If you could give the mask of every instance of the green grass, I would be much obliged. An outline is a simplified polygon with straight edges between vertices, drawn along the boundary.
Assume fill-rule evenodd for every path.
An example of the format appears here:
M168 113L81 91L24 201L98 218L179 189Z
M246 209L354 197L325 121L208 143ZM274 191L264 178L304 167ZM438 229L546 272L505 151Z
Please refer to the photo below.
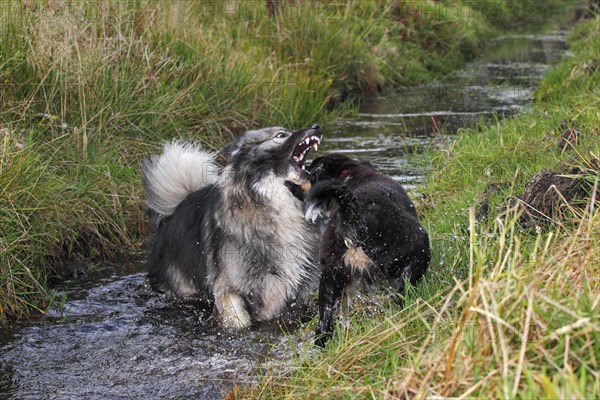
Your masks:
M425 81L451 71L473 56L488 38L526 15L518 7L531 6L545 12L564 5L557 1L533 3L494 0L493 5L501 7L501 18L492 18L486 2L377 1L323 2L300 1L274 18L268 18L263 1L233 2L151 1L14 1L0 3L0 216L0 323L48 306L53 298L46 281L67 263L99 259L137 248L148 230L144 222L139 166L142 158L173 137L201 140L206 147L216 148L245 128L275 124L295 128L353 113L352 98L395 86Z
M574 56L563 61L549 73L536 93L534 111L478 130L465 130L445 150L430 153L431 168L420 213L432 241L433 259L424 281L410 292L403 311L381 299L381 307L355 307L347 323L340 326L328 347L320 352L307 346L298 349L299 355L285 372L276 368L265 371L263 380L257 386L235 389L239 397L284 398L474 398L511 398L584 399L597 398L600 392L600 216L598 190L600 175L600 16L579 26L571 38ZM522 194L526 183L543 168L566 172L576 166L591 185L589 201L581 207L565 204L561 213L537 228L525 229L518 224L519 211L510 199ZM562 152L557 146L563 130L561 120L581 131L578 141ZM475 218L483 193L490 184L497 189L489 191L489 213L487 217ZM314 321L307 328L307 337L312 337Z

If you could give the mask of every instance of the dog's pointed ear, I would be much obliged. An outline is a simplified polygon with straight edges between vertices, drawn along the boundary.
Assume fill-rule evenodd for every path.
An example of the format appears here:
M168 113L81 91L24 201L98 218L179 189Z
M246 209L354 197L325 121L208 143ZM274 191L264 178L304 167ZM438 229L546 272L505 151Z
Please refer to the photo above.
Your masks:
M221 155L224 157L227 163L231 162L234 156L238 153L242 146L244 142L244 137L242 136L233 141L224 147L220 150Z

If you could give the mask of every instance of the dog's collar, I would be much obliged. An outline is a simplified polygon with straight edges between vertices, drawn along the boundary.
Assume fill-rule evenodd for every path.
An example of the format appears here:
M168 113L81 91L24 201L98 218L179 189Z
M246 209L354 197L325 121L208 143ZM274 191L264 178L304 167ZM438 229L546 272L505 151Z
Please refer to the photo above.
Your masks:
M350 173L350 169L348 168L346 168L342 170L338 176L338 179L343 180L344 180L348 177Z

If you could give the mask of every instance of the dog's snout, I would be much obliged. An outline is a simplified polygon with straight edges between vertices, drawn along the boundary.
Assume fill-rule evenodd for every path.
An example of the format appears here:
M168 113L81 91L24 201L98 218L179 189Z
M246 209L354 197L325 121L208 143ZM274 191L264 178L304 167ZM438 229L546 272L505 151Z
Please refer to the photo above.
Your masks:
M313 129L320 131L321 129L321 127L317 124L315 124L310 128Z

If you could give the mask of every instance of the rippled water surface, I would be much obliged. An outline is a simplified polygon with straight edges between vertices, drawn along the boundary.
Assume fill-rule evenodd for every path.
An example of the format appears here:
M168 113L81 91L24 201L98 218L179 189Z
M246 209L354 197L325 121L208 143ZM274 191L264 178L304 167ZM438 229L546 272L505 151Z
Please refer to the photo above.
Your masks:
M293 352L312 344L312 337L296 333L284 334L274 323L239 334L222 333L206 318L209 312L203 304L169 301L144 287L144 265L140 262L128 262L118 265L104 265L96 277L78 283L66 282L61 289L68 294L68 302L44 315L1 332L0 339L0 398L29 399L196 398L221 398L232 382L252 382L263 367L285 368ZM412 88L365 101L358 118L342 121L326 134L320 153L339 151L368 159L384 172L393 176L410 188L422 181L422 168L418 156L425 146L436 145L451 139L457 129L515 113L526 108L534 87L551 64L568 53L564 30L558 28L550 33L508 35L495 39L483 56L441 82Z
M239 334L225 333L216 328L207 317L210 311L206 306L197 302L174 302L154 293L144 285L143 264L133 262L125 268L115 265L106 265L105 272L110 276L82 286L68 282L69 301L61 307L54 309L45 317L34 320L2 335L0 363L0 398L7 397L36 399L43 398L143 398L151 393L154 398L220 398L232 382L251 382L259 367L277 364L288 358L303 337L283 335L275 324L267 325Z
M419 155L426 146L440 146L450 141L460 128L476 126L484 122L495 121L527 109L534 89L550 66L569 53L566 41L567 30L560 27L559 20L568 27L569 15L555 21L558 27L546 34L513 34L499 37L489 42L485 53L461 70L438 82L405 88L397 92L369 99L362 104L358 118L341 121L333 132L327 132L322 145L324 151L342 151L352 156L366 158L410 189L422 181L423 166L420 162Z

